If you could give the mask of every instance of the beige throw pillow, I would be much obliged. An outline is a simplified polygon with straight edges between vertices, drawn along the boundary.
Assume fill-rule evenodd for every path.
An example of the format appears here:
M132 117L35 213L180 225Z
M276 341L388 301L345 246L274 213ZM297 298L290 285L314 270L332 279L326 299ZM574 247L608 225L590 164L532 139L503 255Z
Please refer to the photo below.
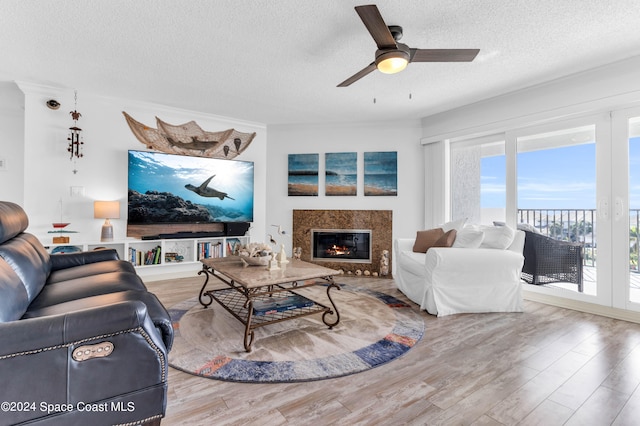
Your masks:
M434 228L434 229L419 231L417 233L415 242L413 248L413 252L424 253L438 241L445 233L442 228Z
M456 235L456 229L451 229L445 233L442 228L436 228L434 229L426 230L417 232L416 240L413 247L413 252L422 253L426 253L429 248L434 247L451 247L455 241Z
M456 229L452 229L448 231L443 235L443 236L438 239L432 247L452 247L455 241L457 234L457 233Z

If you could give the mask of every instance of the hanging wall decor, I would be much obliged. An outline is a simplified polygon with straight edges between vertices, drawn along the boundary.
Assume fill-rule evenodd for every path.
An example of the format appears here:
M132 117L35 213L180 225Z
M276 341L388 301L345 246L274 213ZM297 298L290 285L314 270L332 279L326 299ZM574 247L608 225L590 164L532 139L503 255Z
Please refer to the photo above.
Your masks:
M131 130L138 140L149 148L167 153L226 159L233 159L244 151L255 137L257 133L243 133L232 128L223 131L213 132L205 131L194 121L178 125L172 125L163 121L156 117L157 129L152 128L137 121L123 111L126 120Z
M397 196L397 152L364 152L364 188L365 196Z
M357 195L357 152L346 152L344 153L325 153L325 195L330 196L353 196Z
M288 159L288 196L318 196L318 181L319 159L319 154L289 154Z
M74 110L70 112L74 125L69 128L69 132L67 150L70 154L70 158L74 163L73 173L76 174L78 171L76 165L76 160L84 156L83 151L84 140L82 134L82 129L77 126L77 122L82 115L81 113L77 111L77 91L75 91L74 96L75 101L74 106L75 106Z

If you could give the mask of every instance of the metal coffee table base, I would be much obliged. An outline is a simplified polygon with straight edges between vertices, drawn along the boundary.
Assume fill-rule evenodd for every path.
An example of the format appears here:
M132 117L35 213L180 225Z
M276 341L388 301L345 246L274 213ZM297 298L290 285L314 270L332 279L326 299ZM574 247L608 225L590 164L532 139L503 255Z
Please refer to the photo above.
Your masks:
M255 329L264 326L309 315L322 313L322 321L331 329L339 323L340 317L338 310L331 296L331 288L342 289L334 281L332 276L324 276L286 283L272 284L250 288L240 285L236 281L225 276L213 268L205 264L198 275L205 274L205 281L200 291L199 300L202 306L206 308L215 300L229 312L245 326L244 337L244 347L247 352L251 352ZM326 293L330 306L318 302L303 296L313 303L309 306L299 307L277 312L267 313L263 315L255 315L253 307L255 301L265 301L275 296L300 295L295 290L319 285L327 285ZM228 288L205 290L212 275L228 286Z

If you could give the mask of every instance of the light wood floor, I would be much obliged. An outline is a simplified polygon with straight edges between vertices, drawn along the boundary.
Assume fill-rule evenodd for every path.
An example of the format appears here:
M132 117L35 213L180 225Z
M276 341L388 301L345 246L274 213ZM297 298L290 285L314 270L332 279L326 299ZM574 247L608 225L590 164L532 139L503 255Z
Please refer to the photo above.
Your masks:
M390 363L359 374L329 380L287 384L237 384L196 377L170 368L168 406L163 425L399 425L403 424L418 425L640 425L640 325L526 301L525 312L504 314L466 314L437 318L422 312L426 328L424 338L403 357ZM149 282L148 286L167 307L199 292L199 279ZM406 300L391 280L368 278L344 278L351 283L355 281Z

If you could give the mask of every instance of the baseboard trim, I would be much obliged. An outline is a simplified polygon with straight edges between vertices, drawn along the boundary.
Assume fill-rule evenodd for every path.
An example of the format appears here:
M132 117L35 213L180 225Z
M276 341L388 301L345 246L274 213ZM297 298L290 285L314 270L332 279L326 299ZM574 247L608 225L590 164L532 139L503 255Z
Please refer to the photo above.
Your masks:
M523 290L523 298L527 300L578 311L607 317L636 323L640 323L640 312L632 311L616 308L570 299Z

